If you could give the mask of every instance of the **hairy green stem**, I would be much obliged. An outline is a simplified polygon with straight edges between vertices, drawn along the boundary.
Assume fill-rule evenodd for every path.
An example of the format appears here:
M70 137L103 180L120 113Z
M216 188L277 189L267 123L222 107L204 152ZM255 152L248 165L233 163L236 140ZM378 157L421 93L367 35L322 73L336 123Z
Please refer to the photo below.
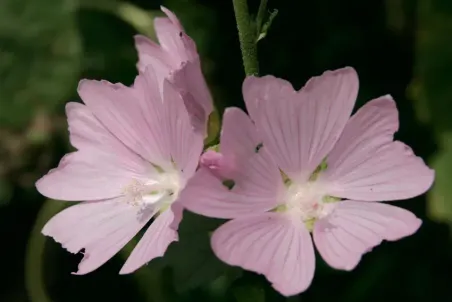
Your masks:
M233 0L233 3L237 26L240 44L242 55L243 63L246 75L256 75L259 73L259 69L257 55L257 48L256 41L257 33L255 25L251 19L249 13L248 9L247 0Z

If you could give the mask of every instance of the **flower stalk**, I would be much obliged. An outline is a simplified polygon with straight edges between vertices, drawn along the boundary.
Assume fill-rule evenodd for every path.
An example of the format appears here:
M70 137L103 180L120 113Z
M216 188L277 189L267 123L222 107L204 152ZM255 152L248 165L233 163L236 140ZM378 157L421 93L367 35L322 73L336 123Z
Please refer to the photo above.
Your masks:
M246 76L253 75L258 75L259 69L257 54L256 35L257 31L254 23L249 14L247 0L233 0L233 3L237 26L242 56Z

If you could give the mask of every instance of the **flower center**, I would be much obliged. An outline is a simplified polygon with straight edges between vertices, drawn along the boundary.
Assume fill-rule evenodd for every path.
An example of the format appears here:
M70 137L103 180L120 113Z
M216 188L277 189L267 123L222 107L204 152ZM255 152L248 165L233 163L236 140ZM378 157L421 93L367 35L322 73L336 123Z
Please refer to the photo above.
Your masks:
M323 218L330 214L334 209L336 205L334 202L339 200L339 199L327 196L323 190L321 185L315 182L308 182L304 184L289 183L283 199L283 204L277 207L275 211L285 212L295 219L301 219L305 224L308 230L312 231L315 221Z
M153 179L143 180L134 179L129 185L124 188L124 194L126 198L126 202L132 205L145 209L150 208L157 209L162 212L168 208L177 198L182 186L179 173L175 172L164 172L165 171L156 175Z

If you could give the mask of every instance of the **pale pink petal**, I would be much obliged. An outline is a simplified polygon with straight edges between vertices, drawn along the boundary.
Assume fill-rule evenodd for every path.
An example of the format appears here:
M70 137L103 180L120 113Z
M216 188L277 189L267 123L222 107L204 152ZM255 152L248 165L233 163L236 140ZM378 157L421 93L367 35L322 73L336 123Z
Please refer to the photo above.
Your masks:
M91 112L88 107L79 103L71 102L66 105L66 112L69 126L70 140L71 144L80 151L101 154L106 157L111 158L115 165L119 162L124 166L125 170L135 171L140 174L145 174L149 172L149 163L128 148L117 139L112 133L107 130Z
M237 160L241 159L246 160L250 156L257 153L259 146L262 142L253 123L247 115L239 108L227 108L224 113L220 141L220 149L221 153L228 158Z
M397 109L391 97L385 96L367 103L350 119L341 137L327 158L328 169L320 176L319 180L327 184L329 195L345 198L373 201L406 199L422 194L430 187L434 179L434 171L428 168L421 158L415 156L409 147L398 141L393 142L393 135L398 127Z
M147 160L158 165L163 165L170 161L168 152L165 149L164 137L165 133L161 130L161 118L154 118L159 116L159 104L161 102L157 79L154 77L148 76L144 82L145 76L139 75L133 89L119 84L113 84L103 81L96 81L82 80L79 85L78 91L84 102L92 112L108 130L129 148ZM154 70L148 67L148 70ZM147 73L149 76L152 72Z
M260 107L260 103L265 100L270 100L279 103L283 100L293 99L297 92L294 89L291 83L283 79L277 78L270 75L261 77L249 76L244 80L242 87L242 91L247 110L250 116L254 121L257 117L257 112Z
M37 190L43 195L50 198L55 199L71 201L96 200L111 198L122 195L125 187L134 179L141 179L142 175L135 172L123 162L112 157L108 157L99 152L83 151L79 151L68 154L62 158L58 167L50 171L40 179L36 183ZM153 175L153 169L149 166L149 173Z
M86 274L98 268L111 258L130 241L149 220L155 212L151 209L143 209L130 205L123 201L121 197L113 200L93 202L85 202L71 207L54 216L44 227L42 231L44 235L52 237L71 253L77 253L84 248L84 257L80 263L76 274Z
M203 167L199 169L189 181L180 195L182 205L190 211L210 217L225 218L232 218L239 217L261 212L265 212L274 208L278 205L279 199L283 186L279 172L275 166L273 170L265 166L265 162L260 154L256 154L241 171L242 172L235 181L234 187L230 190L222 184L222 180L208 169Z
M285 92L277 98L259 100L259 106L258 115L255 121L263 139L263 144L270 152L280 168L291 178L301 182L307 180L313 172L331 150L338 139L349 118L355 102L358 90L358 78L353 68L344 68L334 71L327 71L322 76L311 78L299 93L287 92L286 85L277 85L269 86L278 91L269 95L277 95ZM267 89L264 85L262 89Z
M200 164L210 169L213 174L222 179L233 179L238 170L242 169L244 164L249 160L249 157L258 153L262 145L254 125L247 115L240 108L227 108L223 115L223 121L220 140L220 149L221 153L210 150L206 152L202 155Z
M354 269L359 262L363 254L369 251L374 247L380 244L382 240L394 241L410 235L417 231L421 224L421 220L417 218L414 214L401 208L380 203L360 201L351 201L347 200L339 203L331 214L315 223L313 234L315 244L323 259L331 266L336 269L349 270Z
M213 110L213 103L211 95L202 73L199 57L182 63L182 67L174 71L171 75L170 80L175 86L182 93L186 107L192 119L192 123L196 129L204 133L208 130L206 128L207 118Z
M172 62L169 54L165 51L157 44L148 38L142 35L136 35L134 38L135 42L135 46L137 50L139 59L137 66L139 71L144 73L147 66L152 65L158 75L158 77L162 80L169 75L172 68Z
M191 124L190 118L186 109L181 95L172 84L165 80L164 83L164 119L166 123L166 130L165 134L168 137L171 156L177 167L189 178L194 172L198 165L199 159L203 146L203 135L199 133L195 132Z
M162 257L171 243L178 240L177 230L170 228L175 218L173 212L169 209L158 215L156 219L151 224L128 258L121 270L119 274L128 274L135 271L153 259L158 257Z
M154 27L160 44L163 49L168 52L173 68L177 69L182 62L189 61L196 59L198 56L195 43L185 32L175 14L163 7L161 10L167 14L168 18L163 17L155 18L154 21Z
M256 197L262 198L263 197L280 199L285 189L281 173L265 146L263 146L256 155L255 154L246 161L240 163L240 168L234 171L235 187L231 190L238 194L242 194L245 198Z
M160 7L167 17L154 19L156 33L161 45L158 45L144 36L135 36L135 42L139 56L138 69L143 73L149 64L155 71L159 83L160 91L163 91L163 83L164 79L168 79L175 85L182 95L185 104L196 131L200 131L204 135L208 132L206 128L208 117L213 110L213 104L211 95L202 73L200 61L195 42L186 34L175 14L164 7Z
M307 289L313 278L315 267L314 251L309 232L301 221L291 221L288 217L278 213L265 213L258 216L250 216L232 220L224 224L213 233L211 240L213 250L217 257L229 265L236 266L264 275L271 282L273 287L283 295L288 296L299 294Z
M176 15L170 10L163 6L160 6L160 9L166 14L168 18L171 22L178 30L183 31L184 31L182 25Z

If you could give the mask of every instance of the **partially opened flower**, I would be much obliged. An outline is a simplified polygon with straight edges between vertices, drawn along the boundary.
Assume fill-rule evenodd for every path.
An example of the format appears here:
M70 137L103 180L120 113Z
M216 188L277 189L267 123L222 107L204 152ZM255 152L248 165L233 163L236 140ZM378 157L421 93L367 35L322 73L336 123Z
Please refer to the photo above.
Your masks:
M205 131L205 124L209 115L213 109L213 104L211 96L202 73L200 60L195 43L185 32L181 24L175 14L164 7L160 7L167 17L159 17L154 20L154 26L160 45L155 43L146 37L141 35L135 36L135 42L139 57L139 61L137 66L140 71L144 71L149 64L155 69L160 85L163 84L164 79L169 79L184 95L184 101L189 112L192 118L192 121L197 130Z
M411 198L428 190L434 180L434 172L402 142L392 140L398 128L398 116L395 104L390 96L384 96L369 102L350 117L358 92L358 77L352 68L343 68L313 78L298 92L286 81L271 76L246 78L243 87L243 93L251 120L239 109L228 109L224 115L220 149L223 157L213 165L205 165L195 175L181 194L185 207L192 211L211 217L231 219L212 234L212 247L216 255L225 262L265 275L275 289L286 296L295 295L307 289L314 275L315 259L311 236L322 258L335 269L352 270L358 263L363 255L384 240L397 240L415 233L422 222L413 214L401 208L378 202ZM231 177L234 185L224 185L226 177ZM210 170L210 166L216 166L215 176ZM226 166L227 175L221 172Z
M132 88L103 81L82 80L77 91L85 104L71 103L66 105L71 143L78 151L66 155L57 166L35 184L40 193L50 198L71 201L86 201L72 206L53 217L45 226L42 232L60 242L69 252L76 253L84 249L84 257L79 265L77 274L86 274L96 269L111 258L153 218L154 220L143 236L122 268L121 273L130 273L154 258L162 256L170 243L178 239L177 230L181 217L181 210L178 199L179 193L196 169L202 149L202 136L194 132L180 94L168 81L164 81L162 95L159 90L159 84L151 67L137 77Z

